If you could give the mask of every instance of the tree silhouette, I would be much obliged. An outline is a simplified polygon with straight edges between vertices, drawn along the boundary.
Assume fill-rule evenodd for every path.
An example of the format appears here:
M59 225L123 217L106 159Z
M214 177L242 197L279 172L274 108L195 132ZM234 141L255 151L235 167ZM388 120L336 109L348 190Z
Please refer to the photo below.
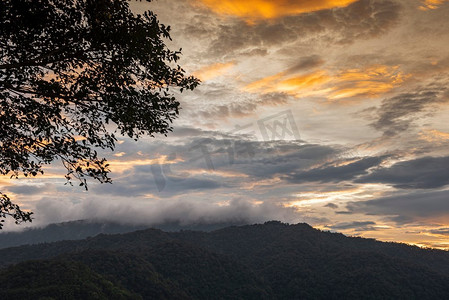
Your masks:
M66 180L78 179L83 187L87 185L86 178L92 177L102 183L110 182L107 160L98 156L96 149L115 149L116 134L124 135L136 140L143 135L166 134L172 130L171 123L179 112L179 103L174 96L174 90L194 89L200 83L195 77L185 75L184 71L177 63L181 51L170 51L163 40L170 39L170 28L159 23L155 14L150 11L138 16L132 13L126 0L3 0L0 9L0 173L16 178L20 175L33 176L43 173L42 166L56 160L61 161L67 170ZM22 212L6 195L0 193L0 217L12 216L18 222L31 220L30 214Z

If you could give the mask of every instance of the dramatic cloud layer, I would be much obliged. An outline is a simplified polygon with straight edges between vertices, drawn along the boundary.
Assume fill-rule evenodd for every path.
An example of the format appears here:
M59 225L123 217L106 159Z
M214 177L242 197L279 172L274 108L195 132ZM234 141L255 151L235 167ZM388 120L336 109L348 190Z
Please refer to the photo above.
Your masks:
M250 1L228 0L221 1L213 0L202 0L200 1L213 11L219 14L232 15L244 18L250 22L261 19L269 19L311 12L345 6L357 1L358 0L316 0L312 1L308 0L280 0L275 2L266 0L256 0Z
M449 202L447 201L449 196L449 191L439 191L437 192L415 193L403 194L396 196L381 198L364 202L350 203L347 206L348 210L352 212L361 212L370 215L376 215L387 216L396 222L400 224L418 222L440 222L449 216Z
M399 162L387 168L378 168L370 174L356 180L356 182L365 182L384 183L391 184L398 188L405 189L424 189L439 188L449 184L449 157L424 157L418 159L407 161Z
M318 228L354 235L449 249L448 235L449 221L449 125L447 121L449 113L449 57L447 53L449 21L449 1L433 0L386 0L294 1L175 0L146 2L133 1L129 3L137 14L149 9L156 12L162 23L171 25L173 41L167 41L172 50L182 48L183 56L179 63L189 72L202 80L202 85L193 92L176 95L181 102L180 118L174 123L174 130L168 137L144 138L139 143L120 137L116 153L102 153L110 159L113 185L90 183L89 191L65 185L63 168L57 164L50 166L45 175L36 179L22 178L18 180L0 179L1 191L7 193L24 207L35 210L35 225L84 218L93 218L143 224L177 221L182 223L259 222L275 219L290 222L307 222Z

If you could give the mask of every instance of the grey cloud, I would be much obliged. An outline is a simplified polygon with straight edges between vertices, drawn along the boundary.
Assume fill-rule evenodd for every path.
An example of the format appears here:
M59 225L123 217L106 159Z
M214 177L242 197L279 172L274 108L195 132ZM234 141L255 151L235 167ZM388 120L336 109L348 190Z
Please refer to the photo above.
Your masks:
M43 185L39 186L33 185L24 185L20 184L20 180L19 183L16 185L11 186L7 187L8 192L11 192L17 194L26 195L30 195L42 193L48 189L48 185Z
M307 56L300 58L298 62L287 70L286 73L288 74L292 74L301 71L310 69L315 68L324 64L324 61L320 56L316 55L310 55L312 56Z
M262 107L269 106L278 106L286 104L294 99L292 96L284 93L269 93L262 95L246 93L244 94L236 94L235 88L231 86L213 83L205 83L207 84L196 91L196 97L199 99L208 99L212 105L204 105L199 109L189 110L187 106L186 111L190 117L195 119L200 118L204 120L220 120L232 117L243 117L254 113ZM218 105L215 103L226 103L227 104Z
M172 133L170 133L170 137L185 137L200 136L208 132L204 130L199 128L185 126L183 127L176 127L176 125Z
M338 230L353 229L357 231L372 231L377 229L372 226L377 224L376 223L371 221L355 221L353 222L348 222L338 223L327 227L332 229L334 230Z
M354 214L350 211L337 211L334 213L338 214L343 215L349 215Z
M341 166L325 166L321 167L302 172L298 172L291 174L289 174L286 178L288 181L296 183L309 182L339 182L343 181L352 180L358 176L363 175L368 173L368 169L376 167L382 163L388 156L378 156L376 157L370 157L362 158L355 162L349 163L345 165Z
M329 203L323 206L326 207L334 209L337 209L338 207L339 206L333 203Z
M376 169L372 173L357 179L356 182L363 183L383 183L392 185L397 188L406 189L427 189L443 187L449 183L449 156L447 157L425 157L407 161L399 162L389 167L384 167Z
M145 165L147 166L136 166L121 175L120 178L115 179L112 185L99 184L91 185L90 191L97 195L110 195L126 197L140 197L149 194L155 194L164 198L191 192L206 192L228 186L221 178L216 176L196 175L192 175L184 171L168 174L166 173L158 166Z
M183 147L184 153L181 147L178 155L184 159L184 164L179 165L188 168L203 168L207 166L209 160L214 169L227 171L231 171L248 175L253 179L272 178L277 175L288 173L300 169L305 168L320 161L324 161L330 157L336 155L341 151L336 147L316 145L317 144L306 144L300 141L276 141L271 142L248 140L243 139L242 136L229 134L220 139L210 138L194 139Z
M99 198L69 200L67 199L45 198L38 201L34 212L39 218L36 222L36 226L43 222L47 223L83 219L90 219L112 221L130 224L150 225L168 222L178 222L183 225L199 223L249 223L262 222L270 220L281 220L287 222L298 222L304 219L292 208L287 208L274 203L253 204L253 199L234 198L225 205L218 205L215 198L210 196L203 199L189 199L185 198L181 200L173 199L169 201L163 200L144 200L136 201L135 199Z
M430 230L429 232L433 234L449 236L449 228L437 228L439 229Z
M338 149L333 147L310 144L300 145L291 144L286 143L277 147L269 143L261 143L265 146L261 150L260 154L256 154L250 164L242 164L238 161L233 168L238 170L255 178L272 178L276 176L281 176L307 168L314 164L324 161L330 157L335 155L340 152Z
M396 2L388 0L381 1L373 0L360 0L346 7L319 11L295 16L287 16L272 22L261 22L254 25L249 25L243 21L239 21L231 25L222 25L217 28L217 37L212 41L208 53L224 57L236 56L243 51L252 48L278 46L289 43L309 43L313 36L320 35L320 41L327 41L327 43L351 43L355 40L371 38L382 34L395 25L399 17L400 7Z
M449 191L420 192L412 192L405 194L395 196L380 198L372 200L360 202L352 202L347 204L348 213L363 213L369 215L377 215L386 217L400 224L412 223L423 219L428 220L436 219L449 215Z
M384 136L393 136L405 131L411 126L422 113L427 111L436 104L447 102L449 98L444 94L445 88L441 87L435 88L426 88L413 93L404 93L394 97L383 100L382 105L377 109L375 111L377 115L377 120L370 125L378 130L383 131Z
M302 141L258 141L247 139L245 135L238 131L226 133L202 131L191 128L185 128L179 133L182 138L175 143L170 144L156 143L149 143L142 159L152 158L150 153L158 153L154 157L167 156L170 161L177 160L175 164L156 163L134 166L120 173L112 175L114 181L113 185L91 185L91 191L97 194L129 196L136 197L152 193L164 198L191 192L201 192L229 190L257 180L270 179L303 170L315 164L324 162L337 155L344 150L336 146L325 146L313 144L307 144ZM234 176L222 176L220 172L228 172ZM121 145L123 149L127 149L126 142Z

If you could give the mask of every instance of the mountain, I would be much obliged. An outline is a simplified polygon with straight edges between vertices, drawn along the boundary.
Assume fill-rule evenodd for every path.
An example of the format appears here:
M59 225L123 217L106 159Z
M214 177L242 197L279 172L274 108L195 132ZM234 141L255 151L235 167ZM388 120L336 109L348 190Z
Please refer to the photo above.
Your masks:
M83 239L101 234L113 234L126 233L148 228L148 225L130 225L111 222L103 222L92 220L80 220L47 225L42 228L28 228L19 232L0 232L0 249L29 244L35 244L65 240L78 240ZM210 231L238 224L228 223L215 223L209 224L205 223L183 224L176 222L166 222L162 223L154 224L150 227L168 231L192 230L205 231Z
M21 286L33 292L37 288L27 268L39 271L38 264L45 270L50 267L63 270L73 265L73 272L81 272L86 277L94 278L92 290L103 291L107 285L123 299L132 294L135 299L382 299L449 299L449 252L438 250L420 248L403 244L381 242L370 239L347 237L341 234L319 231L306 224L290 225L274 221L263 224L228 227L210 232L188 231L172 232L150 229L123 234L109 235L101 234L95 237L77 241L65 241L17 247L0 250L0 263L4 268L0 273L0 278L8 282L8 286L1 289L4 294ZM69 276L67 285L77 286Z
M140 295L132 293L121 287L115 285L100 275L94 272L84 265L79 263L53 260L51 261L32 261L18 264L14 268L10 268L0 274L0 280L1 284L0 295L0 299L20 299L24 300L41 299L127 299L132 300L140 297Z

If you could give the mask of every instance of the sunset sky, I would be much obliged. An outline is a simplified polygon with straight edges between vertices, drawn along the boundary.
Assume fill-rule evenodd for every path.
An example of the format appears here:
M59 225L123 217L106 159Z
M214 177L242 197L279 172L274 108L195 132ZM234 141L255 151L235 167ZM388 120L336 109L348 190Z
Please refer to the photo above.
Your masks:
M174 131L167 137L144 138L138 142L122 137L115 152L104 152L111 165L113 184L100 185L92 181L88 193L81 187L64 185L64 170L58 161L47 168L45 175L32 179L0 179L1 190L25 208L35 211L33 226L65 221L91 218L149 224L167 221L179 221L185 224L200 222L232 222L253 223L276 219L291 223L306 222L317 228L388 241L397 241L449 249L449 4L443 0L247 0L160 0L152 2L129 2L134 12L154 11L162 23L171 26L172 41L166 41L171 50L182 48L181 66L203 82L195 91L177 95L182 107L179 118L174 124ZM18 230L22 226L8 226L3 230Z

